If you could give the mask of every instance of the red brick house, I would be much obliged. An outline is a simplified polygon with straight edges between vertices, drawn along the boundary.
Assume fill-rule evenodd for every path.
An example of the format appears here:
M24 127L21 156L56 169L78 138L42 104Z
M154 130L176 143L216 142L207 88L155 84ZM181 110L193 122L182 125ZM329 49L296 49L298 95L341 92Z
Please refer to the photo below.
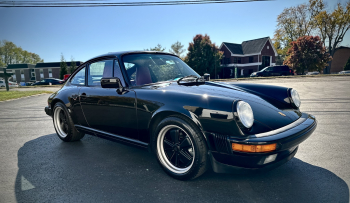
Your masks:
M224 42L221 45L219 49L224 52L224 57L221 61L222 72L219 75L220 78L230 78L235 77L235 67L237 67L237 72L238 76L243 76L247 77L253 72L258 71L267 66L275 65L275 61L277 54L277 52L272 43L271 39L269 37L262 38L241 42L243 43L239 44Z

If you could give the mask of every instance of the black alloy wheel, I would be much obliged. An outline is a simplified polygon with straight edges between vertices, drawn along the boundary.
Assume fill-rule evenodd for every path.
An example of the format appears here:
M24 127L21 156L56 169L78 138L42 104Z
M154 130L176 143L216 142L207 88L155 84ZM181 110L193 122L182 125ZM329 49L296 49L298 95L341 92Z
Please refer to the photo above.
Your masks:
M168 160L165 160L171 169L172 168L176 172L186 172L189 168L193 162L194 156L193 145L191 139L186 132L177 126L173 125L168 125L163 128L160 133L159 139L164 143L160 144L161 152L162 158L166 158Z
M208 152L206 142L201 132L195 124L188 119L181 116L172 116L164 119L155 127L152 137L152 147L158 158L158 162L166 173L174 178L181 180L189 180L200 176L207 170L209 163L207 156Z

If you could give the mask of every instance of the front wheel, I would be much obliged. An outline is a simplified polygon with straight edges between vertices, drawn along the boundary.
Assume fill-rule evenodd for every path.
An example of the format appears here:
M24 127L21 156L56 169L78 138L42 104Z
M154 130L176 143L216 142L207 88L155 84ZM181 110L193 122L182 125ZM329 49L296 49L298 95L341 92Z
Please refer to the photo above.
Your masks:
M60 139L67 142L70 142L79 140L84 137L84 133L78 132L75 127L71 117L69 114L67 109L65 105L59 102L55 104L53 111L53 123L57 134Z
M166 173L172 177L181 180L189 180L198 177L204 173L208 169L207 150L207 146L204 138L202 134L196 126L185 118L177 117L174 116L166 118L158 124L153 135L153 148L157 155L158 161Z

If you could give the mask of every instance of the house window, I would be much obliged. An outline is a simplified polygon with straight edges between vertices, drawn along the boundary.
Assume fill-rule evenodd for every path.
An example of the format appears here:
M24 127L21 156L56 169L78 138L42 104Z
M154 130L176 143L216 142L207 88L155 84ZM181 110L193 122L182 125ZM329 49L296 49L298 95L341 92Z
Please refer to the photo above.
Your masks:
M24 80L25 79L24 74L24 70L22 70L24 69L20 70L21 78L21 80Z
M234 58L234 62L236 65L237 61L237 58L235 56Z
M237 58L237 63L241 64L239 63L241 63L241 58Z
M52 68L48 69L49 74L49 78L52 78L52 69L50 69Z
M267 46L267 49L269 49L269 46Z
M40 69L40 78L43 79L44 77L43 69Z
M249 57L249 63L253 63L253 57Z

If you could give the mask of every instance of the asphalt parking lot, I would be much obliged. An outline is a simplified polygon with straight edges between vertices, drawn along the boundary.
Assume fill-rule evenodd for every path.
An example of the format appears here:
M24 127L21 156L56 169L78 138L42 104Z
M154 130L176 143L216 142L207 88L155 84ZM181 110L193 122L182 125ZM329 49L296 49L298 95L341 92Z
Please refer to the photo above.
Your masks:
M350 77L321 77L316 78L274 79L241 81L283 86L295 88L299 93L302 101L301 110L315 115L318 121L318 126L312 136L300 145L299 151L291 161L272 171L265 173L250 175L216 174L209 171L199 178L192 181L183 182L172 179L162 171L153 155L139 149L87 135L80 141L72 143L64 143L57 137L50 117L46 116L44 110L49 94L0 103L0 202L349 202L350 166Z

